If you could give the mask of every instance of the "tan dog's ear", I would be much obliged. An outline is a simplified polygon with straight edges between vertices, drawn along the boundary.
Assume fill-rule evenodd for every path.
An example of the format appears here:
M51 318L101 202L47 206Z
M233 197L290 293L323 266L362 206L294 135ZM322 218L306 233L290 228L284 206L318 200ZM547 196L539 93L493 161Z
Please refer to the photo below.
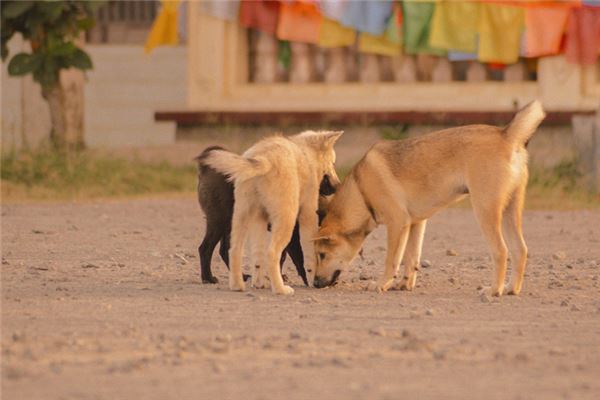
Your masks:
M311 241L315 242L318 241L326 242L331 240L332 239L331 236L327 235L323 236L319 236L311 239Z

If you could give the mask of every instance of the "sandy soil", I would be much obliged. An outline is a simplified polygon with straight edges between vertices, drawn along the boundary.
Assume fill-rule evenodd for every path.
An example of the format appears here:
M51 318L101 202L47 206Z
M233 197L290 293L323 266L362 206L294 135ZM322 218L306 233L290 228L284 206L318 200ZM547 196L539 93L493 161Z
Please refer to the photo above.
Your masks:
M356 262L337 287L319 290L300 287L300 280L288 269L297 294L284 298L259 289L237 294L226 289L226 269L215 253L214 270L222 282L217 285L199 284L196 248L203 231L203 218L193 198L151 199L73 204L2 205L2 399L312 399L316 398L373 399L413 398L476 399L600 399L600 212L528 212L525 217L525 231L531 254L523 295L491 299L479 295L478 287L492 281L487 251L470 210L450 209L430 220L423 256L432 264L420 275L416 291L380 294L364 291L369 279L381 274L385 248L385 232L380 228L368 238L363 259Z

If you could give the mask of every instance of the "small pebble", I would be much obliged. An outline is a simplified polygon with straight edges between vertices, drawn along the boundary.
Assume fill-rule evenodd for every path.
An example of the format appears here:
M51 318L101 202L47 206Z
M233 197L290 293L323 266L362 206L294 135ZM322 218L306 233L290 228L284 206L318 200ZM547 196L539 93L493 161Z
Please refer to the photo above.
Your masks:
M302 303L307 304L315 303L319 303L319 301L315 298L313 296L309 296L306 298L301 300Z
M480 301L483 303L491 303L492 300L490 296L489 296L485 293L481 293L480 297Z
M373 278L372 274L370 274L365 271L361 271L359 276L359 280L364 280L362 281L368 280L372 280Z
M431 263L429 260L423 259L425 260L421 260L421 267L424 268L430 268L432 264Z
M229 343L232 341L232 337L230 334L227 334L223 335L219 335L215 337L215 339L217 342L224 343Z
M213 365L213 371L218 374L221 374L225 372L225 369L221 364L215 363Z
M386 337L387 334L384 328L378 327L380 328L373 328L369 330L369 333L372 335L377 336Z
M427 309L425 314L429 316L433 316L434 315L434 311L431 309Z
M523 362L525 362L529 360L529 356L527 354L523 353L517 353L515 356L515 360Z
M446 255L449 256L458 256L458 252L456 252L456 251L452 249L448 249L446 252Z
M552 255L552 258L556 260L564 260L566 257L566 253L563 251L558 251Z

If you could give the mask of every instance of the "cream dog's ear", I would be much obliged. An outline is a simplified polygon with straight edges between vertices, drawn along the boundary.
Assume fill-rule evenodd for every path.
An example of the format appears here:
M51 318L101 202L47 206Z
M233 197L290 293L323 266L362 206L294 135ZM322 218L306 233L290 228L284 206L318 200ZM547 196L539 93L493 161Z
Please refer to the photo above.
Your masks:
M345 131L326 131L328 132L324 132L325 142L326 146L333 146L342 135Z

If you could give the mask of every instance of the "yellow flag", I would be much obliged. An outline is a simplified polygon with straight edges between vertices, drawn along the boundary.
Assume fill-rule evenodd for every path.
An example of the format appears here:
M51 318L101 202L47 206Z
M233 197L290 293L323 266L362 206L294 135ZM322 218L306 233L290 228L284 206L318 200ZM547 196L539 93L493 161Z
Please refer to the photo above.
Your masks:
M429 40L429 45L436 48L470 53L477 52L477 45L476 41L478 30L479 13L480 3L462 1L458 2L444 2L436 3L432 19Z
M359 52L378 54L388 56L397 56L401 54L401 45L398 43L394 43L387 39L385 35L377 36L365 32L361 32L359 39Z
M525 13L523 8L492 4L481 4L479 26L479 37L478 60L484 62L492 62L508 64L514 63L518 61L519 55L521 35L524 28Z
M328 47L326 48L337 47L350 46L354 44L356 36L356 32L349 28L343 26L337 22L326 18L322 18L320 28L318 45L321 47Z
M161 0L161 9L153 24L145 45L145 52L148 53L152 51L155 47L166 45L176 45L178 42L177 19L177 11L179 3L179 0Z

